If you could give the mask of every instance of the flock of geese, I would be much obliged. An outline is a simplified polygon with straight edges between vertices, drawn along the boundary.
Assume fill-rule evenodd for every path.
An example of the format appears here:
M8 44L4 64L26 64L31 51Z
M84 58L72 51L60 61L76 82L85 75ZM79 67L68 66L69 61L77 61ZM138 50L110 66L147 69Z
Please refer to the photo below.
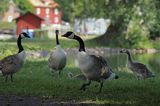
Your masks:
M100 85L98 93L99 92L100 93L102 89L104 81L104 80L109 79L118 79L118 75L117 75L113 72L111 68L108 64L106 60L101 56L91 55L87 53L85 49L85 45L81 37L77 36L74 32L68 31L63 35L61 36L70 39L77 40L75 41L79 42L79 51L77 56L79 65L79 67L82 73L80 76L87 80L88 82L81 85L80 90L81 90L85 91L87 86L89 86L93 80L94 81L99 82ZM0 70L5 78L6 83L9 75L11 79L11 82L13 82L13 76L23 65L26 56L25 51L22 45L21 44L21 40L26 37L26 38L30 38L31 37L27 34L29 33L22 32L19 36L17 40L17 45L19 50L17 54L11 55L6 57L1 60L0 61ZM58 37L59 32L60 31L56 30L56 46L54 50L50 53L50 56L48 60L48 66L53 72L56 71L60 74L65 67L66 66L67 58L65 51L61 48L60 43ZM123 49L119 52L122 53L126 53L128 56L128 67L131 69L138 79L143 79L151 77L154 77L154 75L144 64L136 62L135 63L132 59L129 51L125 49Z

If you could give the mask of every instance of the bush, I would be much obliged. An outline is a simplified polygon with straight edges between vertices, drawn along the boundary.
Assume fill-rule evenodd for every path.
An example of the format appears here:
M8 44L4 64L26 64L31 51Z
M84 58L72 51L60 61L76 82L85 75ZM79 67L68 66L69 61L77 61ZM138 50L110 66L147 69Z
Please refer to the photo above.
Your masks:
M137 48L135 47L141 48L145 48L147 45L147 47L151 45L149 45L148 34L149 36L148 29L144 26L146 25L141 24L140 21L141 20L136 19L132 19L134 20L130 21L130 23L129 23L127 31L125 35L125 40L126 44L130 47L132 47Z

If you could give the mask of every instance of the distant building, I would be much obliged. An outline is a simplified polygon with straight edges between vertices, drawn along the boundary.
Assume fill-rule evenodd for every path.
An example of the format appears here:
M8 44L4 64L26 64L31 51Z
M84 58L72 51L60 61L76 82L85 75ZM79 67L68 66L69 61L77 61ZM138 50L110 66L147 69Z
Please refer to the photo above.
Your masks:
M20 33L28 28L30 32L31 31L32 31L36 29L40 29L41 27L41 23L42 25L43 19L42 18L30 12L27 12L27 13L17 18L16 19L16 23L17 27L16 31L16 35L20 34Z
M80 33L80 34L95 35L101 35L105 33L107 29L110 24L111 20L109 19L105 19L101 18L99 19L91 18L87 18L82 20L79 19L75 19L74 24L74 32Z
M20 11L16 6L13 1L14 0L10 0L9 3L8 9L4 14L3 19L2 17L2 21L7 22L12 22L12 20L20 16Z
M50 26L57 26L61 25L62 21L61 16L62 18L62 12L61 12L59 4L58 5L55 1L51 0L29 0L32 5L34 6L35 10L35 14L44 19L42 22L42 23L41 27Z

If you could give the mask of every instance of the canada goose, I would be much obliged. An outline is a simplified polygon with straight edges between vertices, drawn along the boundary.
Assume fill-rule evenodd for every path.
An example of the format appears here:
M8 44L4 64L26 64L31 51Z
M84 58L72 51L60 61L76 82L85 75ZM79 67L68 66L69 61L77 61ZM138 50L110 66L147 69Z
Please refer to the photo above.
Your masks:
M84 90L85 91L87 85L88 87L91 83L91 81L96 81L100 83L100 88L98 93L100 93L103 86L103 81L106 79L110 78L117 79L118 77L108 66L106 61L103 57L99 56L91 55L87 54L85 50L85 46L83 40L78 36L73 33L74 32L69 31L63 35L62 36L62 37L66 37L70 39L73 39L78 41L80 46L79 47L78 57L78 61L80 69L84 76L88 79L88 83L83 84L80 89L80 90Z
M56 46L54 50L52 51L48 60L48 65L50 69L57 71L59 71L59 76L62 70L66 65L66 60L67 60L65 51L61 48L59 41L58 36L59 31L57 30L55 31L56 35Z
M25 37L30 38L27 33L23 32L24 33L19 34L19 36L17 40L17 45L19 49L18 53L13 55L8 56L4 58L1 60L0 61L0 70L2 73L4 77L5 75L5 82L7 82L8 76L9 74L11 78L11 82L13 82L13 74L17 72L22 66L24 62L26 56L23 46L21 44L21 39L23 39Z
M147 66L141 63L135 62L134 62L131 57L131 55L129 51L125 49L123 49L119 51L121 52L119 53L126 53L128 56L128 66L136 76L138 79L143 78L145 78L154 77L153 73L146 67Z

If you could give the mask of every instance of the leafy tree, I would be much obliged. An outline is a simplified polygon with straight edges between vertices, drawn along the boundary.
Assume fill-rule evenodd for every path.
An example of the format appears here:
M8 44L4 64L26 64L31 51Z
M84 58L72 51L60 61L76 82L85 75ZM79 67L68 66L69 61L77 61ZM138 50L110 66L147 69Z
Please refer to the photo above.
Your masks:
M0 0L0 15L1 15L7 10L8 6L8 1L4 0Z
M65 4L63 0L57 0L62 6L63 14L64 12L64 17L70 21L71 22L73 22L74 17L77 17L82 19L85 18L89 17L100 18L110 18L111 20L111 24L105 34L100 37L95 39L95 41L99 42L103 42L103 44L108 44L115 43L119 45L119 46L123 46L125 45L129 47L131 46L136 47L140 47L145 45L140 42L144 42L148 43L148 38L154 38L158 36L160 36L160 30L159 32L160 24L160 10L160 1L158 0L153 1L151 0L98 0L100 1L94 0L65 0Z
M21 11L22 14L26 13L27 11L34 12L34 9L30 2L27 0L13 0L14 2Z

